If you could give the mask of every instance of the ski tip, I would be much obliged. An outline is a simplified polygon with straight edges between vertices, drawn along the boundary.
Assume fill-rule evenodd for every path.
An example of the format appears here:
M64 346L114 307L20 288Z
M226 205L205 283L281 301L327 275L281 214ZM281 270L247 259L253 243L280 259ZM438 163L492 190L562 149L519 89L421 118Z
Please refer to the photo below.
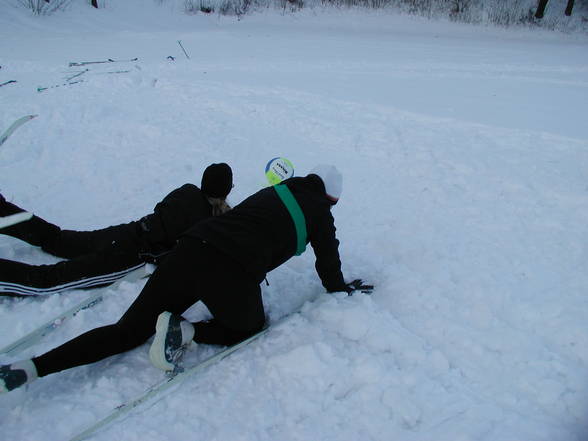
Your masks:
M14 214L3 217L0 217L0 229L4 228L23 222L30 220L33 216L33 214L29 212L22 212Z

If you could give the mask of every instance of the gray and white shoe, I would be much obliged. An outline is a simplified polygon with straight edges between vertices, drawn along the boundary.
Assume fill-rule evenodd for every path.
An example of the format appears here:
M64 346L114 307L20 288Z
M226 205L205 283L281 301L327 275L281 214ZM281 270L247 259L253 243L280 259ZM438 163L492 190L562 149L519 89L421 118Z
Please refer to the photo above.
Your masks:
M174 315L169 312L164 312L159 315L156 325L156 331L154 339L149 351L150 360L155 367L165 371L172 371L176 369L187 347L191 343L195 333L195 329L191 323L180 316Z
M24 360L13 364L0 366L0 394L8 392L27 384L37 379L37 370L32 360Z

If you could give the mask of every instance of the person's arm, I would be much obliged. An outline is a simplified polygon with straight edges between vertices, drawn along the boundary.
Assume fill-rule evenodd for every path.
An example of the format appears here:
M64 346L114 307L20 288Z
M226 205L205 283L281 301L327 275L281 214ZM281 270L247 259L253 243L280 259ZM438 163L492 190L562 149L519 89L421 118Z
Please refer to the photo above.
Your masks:
M311 237L311 244L314 250L316 258L315 266L318 274L324 286L328 292L347 292L350 296L355 290L370 294L373 290L373 285L367 285L360 279L356 279L349 283L345 283L341 270L341 263L338 250L339 242L336 236L336 229L334 225L334 219L329 211L319 223L314 237Z
M145 242L144 251L158 254L172 247L182 233L198 221L211 215L210 208L206 208L199 189L191 184L186 184L171 192L154 207L153 213L143 217L139 221L141 237Z
M341 270L341 263L338 250L339 242L336 236L336 230L333 217L329 211L326 211L324 215L317 219L315 227L312 232L310 238L310 242L316 257L315 267L325 289L329 292L346 291L346 285Z

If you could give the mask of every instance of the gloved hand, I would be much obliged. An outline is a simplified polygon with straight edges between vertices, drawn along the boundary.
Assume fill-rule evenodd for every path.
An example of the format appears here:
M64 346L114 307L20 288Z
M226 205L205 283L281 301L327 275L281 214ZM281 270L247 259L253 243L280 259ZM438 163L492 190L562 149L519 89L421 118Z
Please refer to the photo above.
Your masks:
M373 292L374 286L372 285L367 285L363 283L362 279L356 279L351 282L346 284L346 288L345 291L351 296L354 291L358 290L366 294L370 294Z

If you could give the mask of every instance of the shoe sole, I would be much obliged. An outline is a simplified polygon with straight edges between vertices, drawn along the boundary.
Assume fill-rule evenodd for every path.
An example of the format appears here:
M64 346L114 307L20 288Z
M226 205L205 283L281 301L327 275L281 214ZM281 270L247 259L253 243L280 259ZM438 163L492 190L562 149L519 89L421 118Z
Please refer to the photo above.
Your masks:
M167 361L165 357L165 344L167 331L172 314L169 312L164 312L159 315L157 320L155 337L149 351L149 356L152 364L156 367L164 371L171 371L175 368L174 364Z

